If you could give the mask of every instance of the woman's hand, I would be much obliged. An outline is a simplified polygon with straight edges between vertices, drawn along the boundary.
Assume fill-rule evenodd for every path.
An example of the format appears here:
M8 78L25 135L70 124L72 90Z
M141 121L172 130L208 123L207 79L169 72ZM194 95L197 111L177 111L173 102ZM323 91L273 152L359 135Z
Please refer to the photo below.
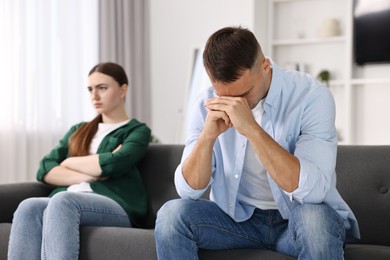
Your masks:
M122 144L119 144L121 145L117 145L119 146L112 151L113 154L120 150L122 146Z

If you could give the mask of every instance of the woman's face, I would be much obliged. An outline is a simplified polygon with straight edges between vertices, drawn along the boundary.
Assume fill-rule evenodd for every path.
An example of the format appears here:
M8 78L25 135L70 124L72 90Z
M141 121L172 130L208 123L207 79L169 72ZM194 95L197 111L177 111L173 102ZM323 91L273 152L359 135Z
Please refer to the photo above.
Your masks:
M119 109L123 109L125 95L127 90L127 85L119 86L118 82L111 77L105 74L98 72L93 72L88 78L88 90L90 94L92 104L98 113L101 114L109 115L113 113Z

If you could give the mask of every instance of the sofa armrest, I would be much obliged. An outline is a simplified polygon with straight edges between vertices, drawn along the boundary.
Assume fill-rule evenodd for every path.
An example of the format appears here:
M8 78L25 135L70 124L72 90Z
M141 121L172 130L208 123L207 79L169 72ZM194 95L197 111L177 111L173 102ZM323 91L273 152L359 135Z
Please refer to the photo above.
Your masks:
M32 197L47 197L50 193L53 187L37 182L23 182L19 183L12 183L0 184L0 223L12 223L13 214L20 202L27 198Z

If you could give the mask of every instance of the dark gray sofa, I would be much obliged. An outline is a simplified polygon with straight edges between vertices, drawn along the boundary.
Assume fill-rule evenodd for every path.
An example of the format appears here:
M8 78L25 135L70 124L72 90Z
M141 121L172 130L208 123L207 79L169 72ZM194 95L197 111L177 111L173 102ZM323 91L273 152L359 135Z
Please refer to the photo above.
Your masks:
M360 225L362 239L353 243L346 245L345 254L345 259L376 259L390 259L390 146L339 146L337 162L338 184L339 191L355 213ZM152 144L146 156L139 166L150 198L150 211L144 229L103 227L81 227L81 240L80 259L104 260L135 259L156 259L154 236L153 229L156 213L163 203L170 199L178 197L173 182L174 171L180 160L183 147L182 145L170 145ZM45 196L49 194L51 187L35 182L28 183L0 184L0 259L6 259L8 239L13 213L20 201L28 197ZM200 259L295 259L267 250L252 250L242 249L221 251L199 250Z

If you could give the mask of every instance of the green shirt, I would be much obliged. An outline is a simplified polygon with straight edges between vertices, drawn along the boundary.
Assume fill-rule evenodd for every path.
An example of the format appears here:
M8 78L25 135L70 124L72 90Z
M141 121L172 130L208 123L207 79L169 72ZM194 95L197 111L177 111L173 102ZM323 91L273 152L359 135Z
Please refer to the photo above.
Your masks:
M128 215L133 226L140 226L147 212L147 196L137 165L140 160L144 157L150 140L151 132L149 128L144 124L133 119L126 124L106 135L99 146L97 152L99 155L99 163L102 170L101 176L110 178L104 181L99 181L90 183L91 188L95 193L109 197L121 205ZM69 137L84 123L80 123L71 127L55 148L41 160L37 175L37 180L42 182L45 175L53 168L57 166L70 155L68 153ZM65 191L68 187L56 187L49 196L52 196L61 191ZM113 154L112 151L122 143L121 149Z

